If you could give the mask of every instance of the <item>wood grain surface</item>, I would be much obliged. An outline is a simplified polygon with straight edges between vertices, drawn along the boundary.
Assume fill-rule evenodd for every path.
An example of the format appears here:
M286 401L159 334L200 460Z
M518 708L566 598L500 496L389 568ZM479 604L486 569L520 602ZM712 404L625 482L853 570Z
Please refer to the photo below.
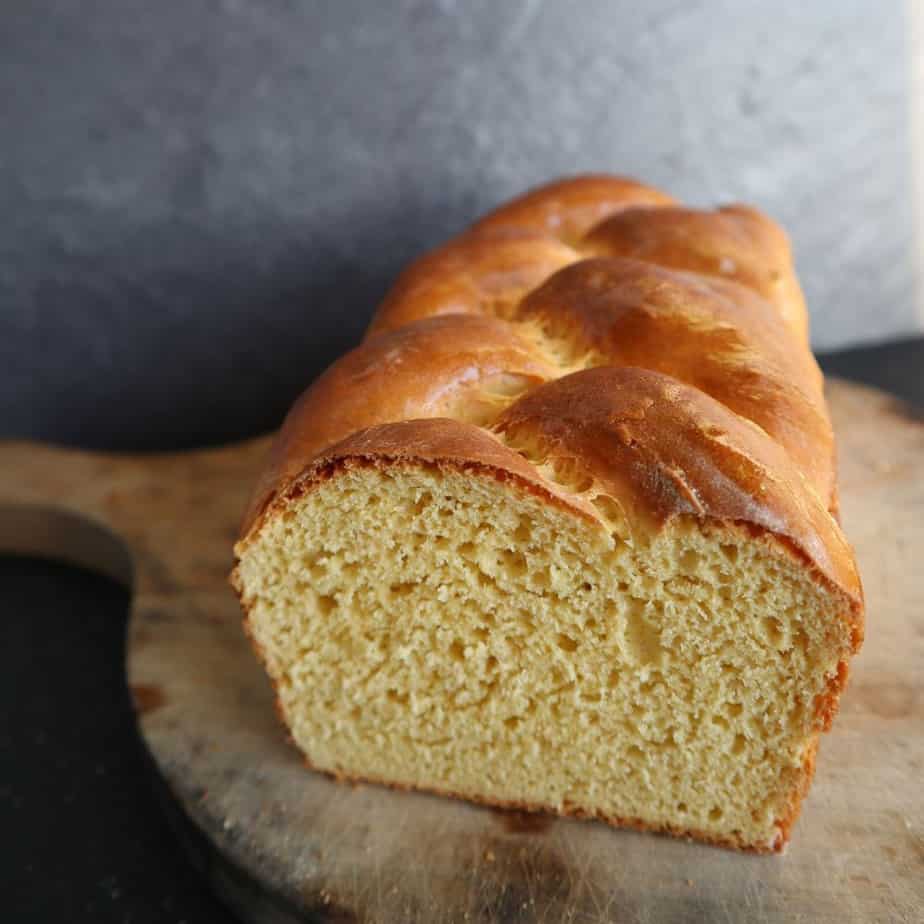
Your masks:
M858 553L868 600L867 638L833 731L822 739L817 777L788 850L782 857L755 857L650 835L613 830L604 824L495 811L441 798L337 783L306 770L275 716L269 686L242 633L239 608L227 582L238 518L267 448L266 438L222 449L167 455L102 455L24 443L0 443L0 550L53 555L134 582L127 669L142 735L190 840L224 897L250 921L423 922L663 922L693 921L918 922L924 920L924 524L924 420L889 395L836 381L828 389L838 437L844 526Z

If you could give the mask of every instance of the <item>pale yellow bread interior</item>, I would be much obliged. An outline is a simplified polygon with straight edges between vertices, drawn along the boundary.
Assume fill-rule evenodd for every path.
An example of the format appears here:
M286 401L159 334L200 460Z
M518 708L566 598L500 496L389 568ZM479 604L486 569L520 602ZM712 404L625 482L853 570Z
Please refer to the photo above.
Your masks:
M517 483L480 472L405 460L399 464L344 463L270 515L239 546L238 574L250 632L276 686L283 718L311 766L339 775L460 795L475 800L584 814L757 850L781 849L810 778L817 736L843 678L838 675L855 645L846 594L811 568L784 540L746 527L676 515L656 529L606 518L607 497L596 498L597 519L580 515Z

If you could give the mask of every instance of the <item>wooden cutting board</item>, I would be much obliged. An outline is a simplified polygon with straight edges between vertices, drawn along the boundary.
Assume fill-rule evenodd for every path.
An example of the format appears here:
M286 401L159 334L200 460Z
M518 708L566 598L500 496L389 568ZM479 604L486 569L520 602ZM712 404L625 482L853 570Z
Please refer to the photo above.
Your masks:
M127 669L143 736L185 841L218 889L246 920L360 922L666 922L691 921L924 922L924 420L885 393L834 381L828 393L840 442L843 523L857 550L868 599L868 636L833 731L822 740L817 777L788 851L783 857L754 857L655 836L619 831L598 823L494 811L436 797L340 784L306 770L277 720L269 686L242 633L239 607L226 581L239 514L268 446L267 438L215 450L165 455L101 455L23 443L0 443L0 550L52 555L134 582Z

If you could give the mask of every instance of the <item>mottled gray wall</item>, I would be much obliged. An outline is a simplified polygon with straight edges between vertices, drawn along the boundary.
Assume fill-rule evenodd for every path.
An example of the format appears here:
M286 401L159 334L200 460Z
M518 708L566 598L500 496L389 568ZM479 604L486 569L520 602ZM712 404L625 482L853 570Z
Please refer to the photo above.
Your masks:
M812 310L816 347L828 347L922 329L924 310L916 276L922 242L915 238L921 194L912 177L912 117L924 107L924 86L913 89L913 64L919 61L903 4L878 0L847 2L520 0L464 2L274 2L270 0L5 0L0 24L0 430L94 444L149 446L223 439L269 426L303 385L357 336L374 304L401 263L509 194L557 174L590 169L631 173L700 204L735 198L759 203L790 228Z

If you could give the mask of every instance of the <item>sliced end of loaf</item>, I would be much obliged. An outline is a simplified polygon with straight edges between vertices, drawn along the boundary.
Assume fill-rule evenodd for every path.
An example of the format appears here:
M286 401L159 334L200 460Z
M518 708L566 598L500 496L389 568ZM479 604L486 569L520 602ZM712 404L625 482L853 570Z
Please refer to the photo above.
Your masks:
M848 617L852 600L813 570L787 542L753 527L676 515L649 533L625 523L602 495L593 502L600 517L579 516L508 474L407 459L388 462L341 459L305 490L270 509L239 548L235 581L247 612L248 628L274 682L285 721L311 766L334 774L459 795L479 801L590 816L760 851L781 850L810 779L818 733L835 707L857 631Z

